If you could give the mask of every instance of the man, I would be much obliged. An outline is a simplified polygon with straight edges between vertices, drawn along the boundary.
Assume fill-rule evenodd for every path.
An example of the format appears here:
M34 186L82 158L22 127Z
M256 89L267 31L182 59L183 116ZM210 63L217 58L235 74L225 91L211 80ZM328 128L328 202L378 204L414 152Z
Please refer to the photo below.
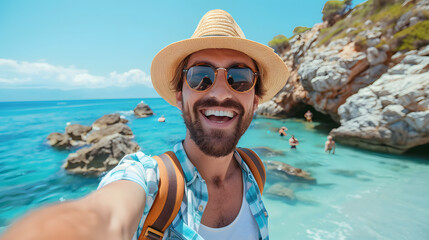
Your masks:
M287 132L288 129L284 126L280 128L278 133L280 133L278 134L282 137L283 136L287 136L286 130Z
M331 153L331 149L333 151L332 154L335 154L335 149L336 145L334 139L333 141L333 137L329 135L327 138L327 141L325 143L325 152Z
M292 135L291 136L290 140L289 138L289 143L291 147L291 149L295 149L296 151L296 147L299 145L299 141L294 137L296 136Z
M309 109L304 115L305 119L306 117L307 122L312 122L312 119L313 115L311 111Z
M285 84L289 74L285 64L272 50L264 45L245 39L244 35L234 20L227 12L220 10L213 10L204 15L191 38L171 44L157 54L152 62L151 76L154 87L165 100L181 110L187 128L185 140L176 144L173 149L183 170L186 184L185 193L179 213L164 234L164 238L171 239L268 239L267 214L257 185L251 171L235 150L238 141L249 126L259 103L271 99ZM124 157L118 165L104 177L98 190L82 199L53 206L37 211L20 221L6 233L5 239L25 239L22 234L28 234L36 239L137 239L157 193L159 180L158 166L155 160L148 155L139 152Z

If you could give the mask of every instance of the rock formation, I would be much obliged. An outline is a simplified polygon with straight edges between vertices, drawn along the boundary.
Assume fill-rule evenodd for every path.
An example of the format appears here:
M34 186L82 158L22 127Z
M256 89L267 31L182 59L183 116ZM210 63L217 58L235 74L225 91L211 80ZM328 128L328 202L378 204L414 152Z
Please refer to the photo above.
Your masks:
M146 117L152 115L153 115L153 113L150 107L142 101L135 107L134 112L135 116L140 117Z
M47 138L48 139L48 143L49 145L58 149L63 150L71 147L72 146L68 135L62 133L56 132L49 134Z
M369 1L359 5L350 13L331 27L327 23L317 24L310 30L295 36L289 40L290 50L283 53L283 59L291 71L287 84L273 99L259 106L256 114L272 117L293 117L309 104L317 111L328 115L342 126L331 132L342 142L374 150L402 153L415 146L428 143L428 104L427 100L429 93L427 85L429 65L427 61L429 38L428 28L429 24L429 0L406 1L402 0L394 0L384 8L376 12ZM389 12L392 5L403 12L401 16L394 16ZM364 15L373 12L372 15Z
M360 89L358 93L348 98L345 104L341 105L338 111L341 121L341 126L330 133L339 141L369 149L378 150L395 153L402 153L408 149L429 142L429 56L420 56L413 53L407 53L405 57L399 55L394 57L403 58L401 62L392 68L373 84L365 88ZM426 54L425 50L420 54Z
M66 127L66 131L65 131L68 136L70 136L71 139L76 140L85 140L85 136L88 135L86 134L92 130L92 127L88 126L84 126L79 124L71 124Z
M57 132L49 134L47 138L48 140L48 144L51 146L61 150L70 149L70 148L82 146L86 144L85 139L86 141L86 135L91 131L92 127L88 126L84 126L79 124L72 124L67 126L65 130L65 133L59 133Z
M257 156L264 157L282 156L286 155L285 154L283 151L277 150L272 149L268 147L255 147L251 149L253 150L259 155Z
M127 154L133 153L139 150L139 146L129 138L123 136L118 133L116 133L102 139L97 143L90 147L81 149L74 153L69 154L63 167L69 172L71 173L87 175L98 175L115 167L121 159Z
M98 175L113 168L119 162L121 158L127 154L133 153L139 150L139 146L133 140L134 136L132 131L125 123L129 122L125 119L121 118L119 114L108 114L96 120L91 126L84 126L77 124L68 125L64 134L62 133L51 133L48 137L48 144L54 147L62 150L66 149L70 149L74 147L81 147L87 145L87 147L80 149L75 153L70 153L63 167L70 173L88 175Z
M118 133L124 136L130 137L132 138L133 137L133 133L131 129L126 125L122 123L115 123L115 124L107 126L98 130L94 131L89 134L87 138L87 142L91 144L99 142L104 137Z
M291 201L295 201L296 199L296 197L292 189L291 189L287 187L282 183L279 182L269 187L264 193L265 194L277 197Z
M90 126L86 126L78 124L69 124L66 126L65 133L58 133L58 132L49 134L47 138L48 140L48 144L51 146L61 150L65 149L69 149L75 147L79 147L84 145L93 143L98 142L100 138L116 133L120 133L124 135L133 136L132 132L130 128L123 124L128 122L128 120L121 118L119 114L108 114L98 119Z
M282 162L269 160L263 160L264 164L267 174L267 182L270 182L271 186L269 186L263 193L268 195L292 202L298 201L292 188L294 184L316 184L316 179L312 177L310 173L299 168L296 168L288 164Z
M128 121L128 120L121 118L120 114L116 113L114 114L108 114L98 119L92 124L93 128L98 129L99 129L109 126L107 125L112 125L118 123L127 123Z
M309 173L299 168L296 168L288 164L276 161L266 160L268 161L264 161L264 163L267 173L267 177L278 178L284 181L295 181L302 182L315 183L316 179L312 177Z

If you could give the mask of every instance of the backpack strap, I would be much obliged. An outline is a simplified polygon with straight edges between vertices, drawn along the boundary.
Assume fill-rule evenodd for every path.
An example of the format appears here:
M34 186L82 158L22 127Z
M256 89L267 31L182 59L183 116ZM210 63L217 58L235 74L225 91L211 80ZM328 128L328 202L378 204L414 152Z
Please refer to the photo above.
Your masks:
M259 157L253 150L246 148L236 148L237 151L246 163L250 169L256 181L260 191L261 195L262 195L266 178L266 172L263 163Z
M172 222L180 209L180 208L184 193L184 188L185 184L183 171L179 162L176 156L173 152L169 151L157 156L152 157L158 162L159 174L160 178L158 191L152 207L144 223L142 231L138 239L141 240L158 240L162 239L165 231Z

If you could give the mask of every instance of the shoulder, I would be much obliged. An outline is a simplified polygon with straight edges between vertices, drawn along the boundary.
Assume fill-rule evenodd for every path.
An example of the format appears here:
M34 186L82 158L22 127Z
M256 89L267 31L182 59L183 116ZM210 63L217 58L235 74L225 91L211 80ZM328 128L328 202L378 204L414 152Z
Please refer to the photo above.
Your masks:
M99 185L99 189L100 188L106 185L115 181L122 180L127 180L132 181L137 183L144 188L147 195L151 195L157 191L159 176L158 164L154 158L139 151L135 153L124 156L117 166L108 172L102 179Z
M118 164L117 166L107 173L105 177L113 175L120 173L130 173L135 172L138 174L142 171L153 170L157 171L158 166L156 160L149 155L144 154L144 153L139 151L135 153L124 156Z

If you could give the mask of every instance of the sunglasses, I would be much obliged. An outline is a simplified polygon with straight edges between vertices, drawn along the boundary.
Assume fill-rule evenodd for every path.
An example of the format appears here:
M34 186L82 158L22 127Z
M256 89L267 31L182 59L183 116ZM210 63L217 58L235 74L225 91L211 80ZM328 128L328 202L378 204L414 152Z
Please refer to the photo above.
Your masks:
M205 63L200 63L183 70L185 74L186 78L186 82L191 89L201 92L206 91L214 85L217 74L220 69L224 70L228 85L231 89L235 91L240 93L244 93L250 91L255 85L259 73L254 71L248 67L244 65L234 65L227 68L215 68L215 67Z

